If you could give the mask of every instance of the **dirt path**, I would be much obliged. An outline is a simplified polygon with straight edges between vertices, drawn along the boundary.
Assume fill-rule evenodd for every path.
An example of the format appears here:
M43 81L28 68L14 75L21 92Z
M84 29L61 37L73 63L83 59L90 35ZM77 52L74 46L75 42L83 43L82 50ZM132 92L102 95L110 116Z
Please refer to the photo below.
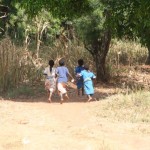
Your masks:
M131 132L132 124L124 123L112 123L106 120L102 119L98 119L91 111L96 105L100 105L100 102L93 102L89 103L79 102L73 102L65 103L61 105L58 103L54 103L50 104L44 101L42 102L29 102L9 101L5 100L0 102L0 150L150 150L150 135L142 135Z

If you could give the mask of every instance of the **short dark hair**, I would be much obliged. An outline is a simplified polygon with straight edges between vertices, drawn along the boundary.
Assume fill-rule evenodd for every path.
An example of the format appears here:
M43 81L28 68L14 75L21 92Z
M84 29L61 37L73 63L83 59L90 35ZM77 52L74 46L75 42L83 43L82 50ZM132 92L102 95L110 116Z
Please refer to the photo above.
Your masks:
M78 65L81 66L85 63L84 62L83 59L79 59L78 61Z
M54 61L53 60L49 60L49 64L52 68L54 65Z
M65 65L65 61L63 57L62 59L59 60L59 64L60 66L64 66Z

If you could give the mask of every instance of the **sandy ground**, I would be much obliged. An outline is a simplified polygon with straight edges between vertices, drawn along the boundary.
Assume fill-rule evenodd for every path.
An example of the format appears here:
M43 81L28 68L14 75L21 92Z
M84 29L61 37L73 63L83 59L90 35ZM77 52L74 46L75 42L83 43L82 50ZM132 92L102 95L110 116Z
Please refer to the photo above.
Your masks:
M136 133L132 133L132 124L126 123L113 123L108 121L104 119L98 118L91 111L96 105L100 105L101 101L96 101L88 103L70 100L70 102L67 102L61 105L59 102L47 103L45 96L43 99L35 100L24 102L21 100L12 101L8 100L1 100L0 103L0 149L3 150L108 150L150 150L150 136Z

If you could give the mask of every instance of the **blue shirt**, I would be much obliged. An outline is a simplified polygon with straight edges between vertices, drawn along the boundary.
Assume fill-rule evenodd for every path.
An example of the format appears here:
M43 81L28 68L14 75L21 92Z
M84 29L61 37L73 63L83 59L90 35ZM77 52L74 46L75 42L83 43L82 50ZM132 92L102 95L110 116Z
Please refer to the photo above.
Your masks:
M63 66L58 67L56 68L56 72L58 76L58 83L65 82L69 81L68 80L68 76L69 72L67 67Z
M84 71L84 67L82 66L77 66L75 69L75 73L77 74L81 72L83 69Z

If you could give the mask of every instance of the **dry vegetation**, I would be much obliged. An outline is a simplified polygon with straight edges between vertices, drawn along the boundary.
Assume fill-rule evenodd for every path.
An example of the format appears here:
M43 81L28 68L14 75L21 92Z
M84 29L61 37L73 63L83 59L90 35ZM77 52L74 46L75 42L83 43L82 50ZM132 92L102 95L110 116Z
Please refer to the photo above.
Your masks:
M70 139L70 145L77 143L76 146L78 146L79 141L84 141L81 145L85 143L87 149L91 149L94 145L96 150L100 149L105 150L117 149L119 143L122 149L125 147L124 141L129 143L130 150L134 144L135 146L135 138L143 141L137 144L142 148L144 144L148 145L147 140L150 134L150 113L149 115L150 107L150 74L150 67L143 65L146 59L147 53L146 49L135 43L118 41L113 42L107 58L107 68L109 80L109 84L96 84L97 103L69 103L61 107L56 103L52 104L51 109L47 103L45 103L45 93L42 72L43 68L46 66L49 59L55 59L57 65L57 60L62 57L67 58L67 65L72 72L77 63L78 58L82 58L86 61L90 61L93 67L94 63L89 54L83 47L83 45L78 45L75 43L68 43L65 45L58 40L53 47L42 46L40 52L40 58L38 58L29 50L22 47L16 47L8 38L1 41L0 46L0 92L3 93L2 89L6 91L6 97L0 97L1 103L0 109L3 116L1 119L2 123L1 125L6 132L1 131L2 135L1 142L3 143L2 147L6 149L18 149L19 146L27 149L30 148L41 148L43 143L48 146L50 146L48 137L53 137L51 139L52 143L58 141L53 147L61 146L59 144L65 143L63 148L66 149L66 139L61 137L67 131L66 135L67 143ZM72 119L74 114L78 115L77 119ZM42 137L34 134L35 133L41 135L41 131L43 133ZM9 130L14 129L13 133L7 132ZM9 97L11 101L3 100ZM73 99L77 99L76 95L73 95ZM138 135L145 136L143 139ZM16 140L12 135L16 135ZM86 145L88 141L91 145ZM37 124L38 122L40 125L40 129ZM75 94L75 89L76 88L72 89ZM26 134L28 129L30 133ZM30 141L27 144L23 142ZM10 124L12 124L11 129L10 128ZM31 107L31 102L33 102Z
M132 122L133 123L137 122L144 123L149 123L150 121L150 116L149 112L150 108L150 92L140 91L137 92L128 94L118 94L114 96L111 96L105 99L105 101L102 101L100 106L97 107L98 110L97 115L104 118L110 119L114 121Z
M49 59L54 59L57 67L58 63L58 59L62 57L66 57L66 64L69 69L73 74L74 68L77 64L77 60L82 57L86 62L90 62L93 67L94 65L94 61L92 61L92 58L88 52L84 48L82 44L77 39L65 41L60 39L55 41L52 47L41 45L40 50L40 56L42 57L37 58L31 48L15 46L9 38L4 38L0 43L0 75L1 73L0 80L0 92L7 91L11 91L8 95L19 95L19 93L24 93L31 95L32 92L27 92L32 90L31 85L34 85L38 83L43 80L42 72L47 63ZM135 91L139 89L149 89L150 85L150 80L149 76L150 68L142 66L146 60L147 54L147 50L139 44L133 42L125 41L121 41L113 40L108 54L107 61L107 69L109 81L111 83L115 86L119 86L124 92L124 89L131 89ZM94 67L91 68L94 70Z

